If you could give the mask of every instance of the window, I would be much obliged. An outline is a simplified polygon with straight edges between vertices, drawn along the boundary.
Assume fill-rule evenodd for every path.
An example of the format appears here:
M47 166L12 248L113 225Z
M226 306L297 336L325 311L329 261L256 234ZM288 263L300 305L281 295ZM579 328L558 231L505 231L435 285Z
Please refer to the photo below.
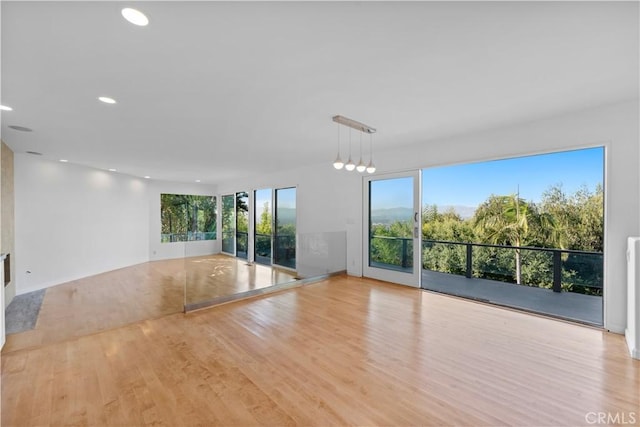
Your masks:
M211 196L170 194L161 194L161 243L180 242L202 240L215 240L217 237L216 222L216 197Z
M294 269L296 268L296 188L289 188L277 189L275 192L275 209L276 215L275 219L274 254L274 264Z

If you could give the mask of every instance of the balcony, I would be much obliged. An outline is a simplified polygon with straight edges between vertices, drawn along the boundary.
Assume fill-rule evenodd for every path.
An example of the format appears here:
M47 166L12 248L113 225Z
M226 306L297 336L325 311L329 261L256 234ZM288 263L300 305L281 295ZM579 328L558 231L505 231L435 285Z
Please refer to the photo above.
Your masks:
M422 288L430 290L561 318L597 326L602 326L603 253L532 247L524 247L430 240L424 240L422 258ZM411 238L399 238L384 236L372 236L370 265L402 271L412 271L413 243ZM517 275L517 263L521 267Z
M189 241L212 240L216 240L216 231L211 232L197 232L175 233L161 233L161 242L163 243L184 242Z
M294 269L296 268L296 235L277 235L273 236L265 234L256 234L254 243L255 247L255 261L262 264L268 265L272 265L271 254L271 243L273 238L275 245L273 249L273 264ZM237 257L247 259L248 253L248 233L244 231L226 232L223 231L222 251L228 253L234 253L234 243L233 238L235 235L235 253Z

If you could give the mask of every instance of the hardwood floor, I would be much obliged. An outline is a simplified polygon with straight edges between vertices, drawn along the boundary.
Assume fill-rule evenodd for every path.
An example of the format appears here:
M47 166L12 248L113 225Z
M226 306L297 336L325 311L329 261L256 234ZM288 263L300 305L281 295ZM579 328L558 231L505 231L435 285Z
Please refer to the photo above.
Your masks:
M190 314L172 314L61 342L2 354L2 426L59 425L468 425L568 426L593 424L593 414L603 413L640 424L640 361L629 358L623 337L594 329L376 281L340 276L292 290L224 305Z
M185 259L186 283L186 304L194 304L252 290L259 289L293 281L297 278L294 272L257 264L248 265L245 260L222 255L198 257Z
M4 352L64 341L69 338L83 336L140 321L182 312L186 301L192 303L264 287L293 280L295 274L259 265L249 266L244 260L222 255L207 256L149 262L62 284L47 289L35 328L21 333L8 335Z

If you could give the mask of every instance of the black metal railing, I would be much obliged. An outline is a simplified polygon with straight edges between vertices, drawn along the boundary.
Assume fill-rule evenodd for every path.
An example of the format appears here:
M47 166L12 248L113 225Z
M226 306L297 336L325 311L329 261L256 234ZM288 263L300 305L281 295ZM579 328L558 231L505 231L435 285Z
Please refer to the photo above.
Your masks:
M603 285L603 253L586 251L522 246L512 246L478 243L431 240L423 240L423 268L432 270L464 275L468 278L475 277L514 283L519 280L522 285L550 288L555 292L568 291L593 294L601 294ZM439 265L433 262L434 258L454 260L448 265ZM437 257L430 256L430 252L438 253ZM519 278L516 270L519 263L520 269Z
M296 235L274 235L274 263L281 266L292 268L296 268Z
M273 237L273 251L274 263L285 267L296 268L296 235L277 235ZM222 251L228 253L234 253L234 243L233 238L235 237L235 255L242 258L247 258L248 250L248 233L243 231L228 231L222 233ZM254 242L255 246L256 261L259 257L261 262L266 263L267 259L271 257L271 248L272 236L264 234L257 234Z
M211 232L196 232L174 233L161 233L161 243L182 242L189 241L212 240L216 240L216 231Z
M371 236L370 249L370 263L374 264L385 264L392 268L402 270L413 268L413 239L409 237Z
M222 251L228 253L233 254L234 252L234 247L235 231L231 230L229 231L223 231L222 234Z
M248 232L244 231L236 231L236 256L242 258L248 258Z
M271 234L267 234L255 233L255 253L256 257L271 257L271 242L272 238Z
M550 288L556 292L566 291L589 294L602 295L603 281L603 253L565 249L499 245L479 243L446 241L423 239L422 268L430 270L459 275L469 278L473 277L539 287ZM413 250L413 239L409 237L374 236L370 240L370 264L386 266L393 269L408 270L412 268Z

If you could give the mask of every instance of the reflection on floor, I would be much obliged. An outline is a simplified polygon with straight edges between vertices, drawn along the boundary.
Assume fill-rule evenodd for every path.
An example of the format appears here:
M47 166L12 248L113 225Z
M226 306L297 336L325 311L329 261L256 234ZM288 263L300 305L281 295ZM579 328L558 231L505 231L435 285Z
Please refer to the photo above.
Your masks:
M188 306L219 299L249 291L266 288L275 285L293 282L296 278L295 272L278 269L254 263L250 264L245 260L222 255L189 258L185 259L186 281L186 305Z
M251 267L246 265L246 261L222 255L158 261L144 263L73 281L52 287L46 290L35 327L30 330L8 335L3 353L47 344L56 343L137 322L183 312L187 294L191 301L242 292L248 289L263 287L286 280L291 280L292 274L273 270L268 266Z

